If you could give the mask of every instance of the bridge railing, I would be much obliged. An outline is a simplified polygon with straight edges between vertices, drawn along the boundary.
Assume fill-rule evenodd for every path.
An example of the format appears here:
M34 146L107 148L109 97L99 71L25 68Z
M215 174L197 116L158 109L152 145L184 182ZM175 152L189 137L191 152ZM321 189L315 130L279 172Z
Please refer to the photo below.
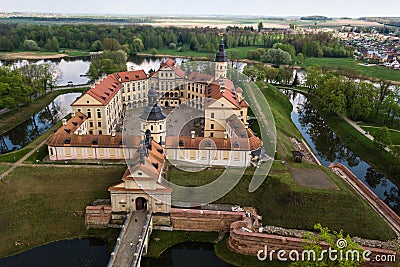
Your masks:
M141 257L143 252L144 245L146 240L146 238L150 229L150 225L152 217L152 213L150 211L147 216L147 219L145 224L143 228L139 237L139 241L135 251L134 254L133 261L131 266L133 267L137 267L140 262Z
M128 227L128 226L132 212L130 211L127 215L119 235L117 239L117 241L115 245L109 261L107 267L111 267L114 265L115 257L117 254L121 244L121 239L122 241L125 234Z

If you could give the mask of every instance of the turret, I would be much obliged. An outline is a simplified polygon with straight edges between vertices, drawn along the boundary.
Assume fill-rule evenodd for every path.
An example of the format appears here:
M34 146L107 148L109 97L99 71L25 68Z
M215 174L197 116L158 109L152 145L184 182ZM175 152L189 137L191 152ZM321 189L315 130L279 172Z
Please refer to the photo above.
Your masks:
M227 54L224 48L224 43L222 39L220 44L219 49L216 54L215 65L215 80L224 79L227 77L227 73L228 61Z

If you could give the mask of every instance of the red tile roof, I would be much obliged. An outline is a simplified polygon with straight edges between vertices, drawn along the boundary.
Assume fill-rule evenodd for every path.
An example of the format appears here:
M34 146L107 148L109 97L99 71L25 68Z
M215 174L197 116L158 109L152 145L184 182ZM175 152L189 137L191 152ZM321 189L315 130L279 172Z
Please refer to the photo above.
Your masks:
M121 84L124 82L134 81L139 80L143 80L147 78L147 74L142 70L133 71L121 72L109 75L91 88L86 93L90 95L94 98L102 103L102 105L107 105L111 100L117 93L121 88ZM75 102L70 106L76 105Z
M238 109L240 108L240 104L238 100L238 96L235 91L230 90L232 89L225 88L222 93L219 85L212 83L208 88L206 92L206 97L209 98L216 99L214 100L219 100L220 98L224 98L228 100L231 103Z
M225 150L250 151L258 150L262 145L262 141L251 132L251 130L247 130L249 138L226 138L228 139L220 138L210 138L198 137L192 138L189 136L166 136L166 149L196 149ZM207 147L208 140L211 141L211 147ZM234 148L235 141L239 146L238 148ZM183 145L179 145L180 142L183 143Z
M116 75L112 74L110 75L109 75L99 83L95 85L95 86L87 91L87 94L91 95L91 96L99 101L104 105L107 105L120 89L121 88L121 84L115 76Z
M137 70L135 71L119 72L115 74L115 75L118 80L121 79L120 81L125 82L135 81L139 80L143 80L147 79L147 74L143 71L145 70Z

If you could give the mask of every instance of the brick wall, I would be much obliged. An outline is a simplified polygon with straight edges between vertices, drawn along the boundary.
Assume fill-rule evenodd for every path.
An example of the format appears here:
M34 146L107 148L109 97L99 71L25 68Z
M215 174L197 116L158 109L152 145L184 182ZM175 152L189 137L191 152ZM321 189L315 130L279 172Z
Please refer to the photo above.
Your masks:
M248 218L244 220L232 223L230 230L230 236L228 242L229 247L234 251L241 254L256 256L259 250L264 250L266 245L269 253L273 250L277 251L282 250L289 252L290 250L303 251L303 243L304 239L295 237L287 237L278 235L253 232L249 233L242 230L242 227L247 228L251 225ZM363 247L363 249L368 250L372 252L371 259L376 255L396 255L395 251L387 249L374 248L368 247ZM379 263L379 266L398 266L393 263ZM378 266L375 264L368 264L366 263L362 266ZM328 244L325 244L325 249L329 248ZM277 253L273 254L276 258Z
M110 222L111 216L111 206L107 205L99 205L95 206L87 206L86 208L85 219L85 223L88 228L107 228L108 223Z
M171 219L172 225L174 230L199 231L229 231L231 223L244 219L244 212L237 212L221 211L207 210L181 209L171 208Z

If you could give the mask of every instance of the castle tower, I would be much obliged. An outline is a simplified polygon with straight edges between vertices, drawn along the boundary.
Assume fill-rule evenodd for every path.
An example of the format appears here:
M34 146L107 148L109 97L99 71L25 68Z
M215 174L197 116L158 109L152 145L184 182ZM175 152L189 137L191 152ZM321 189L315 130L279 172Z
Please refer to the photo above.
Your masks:
M148 93L148 104L145 108L143 112L140 116L141 126L140 124L141 130L142 140L146 139L146 131L148 136L150 132L153 140L163 145L165 143L166 131L166 117L158 103L158 94L155 89L151 88Z
M222 39L220 46L219 47L219 52L218 50L216 54L215 67L215 80L224 79L227 77L228 60L226 51L224 49L224 43Z

